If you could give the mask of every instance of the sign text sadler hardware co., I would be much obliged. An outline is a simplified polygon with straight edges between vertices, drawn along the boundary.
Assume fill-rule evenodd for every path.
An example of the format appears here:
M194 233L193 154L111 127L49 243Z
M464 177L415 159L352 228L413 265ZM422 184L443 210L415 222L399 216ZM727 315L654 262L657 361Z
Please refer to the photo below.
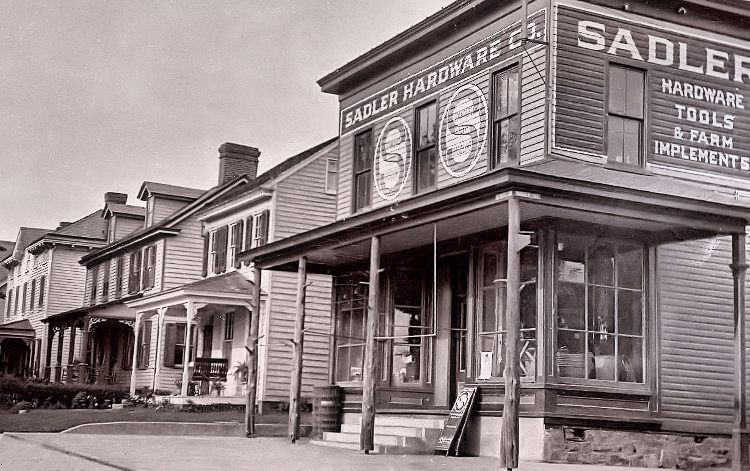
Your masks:
M438 90L459 82L465 78L523 52L521 28L520 22L516 22L487 38L443 60L412 76L342 110L341 115L341 135L347 133ZM543 9L529 16L527 25L529 39L544 40L546 16Z

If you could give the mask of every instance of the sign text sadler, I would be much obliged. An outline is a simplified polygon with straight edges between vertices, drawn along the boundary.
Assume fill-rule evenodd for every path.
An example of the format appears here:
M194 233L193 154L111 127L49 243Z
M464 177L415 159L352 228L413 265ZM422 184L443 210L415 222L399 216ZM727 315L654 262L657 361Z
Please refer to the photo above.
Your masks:
M516 22L491 36L383 90L342 110L341 115L341 135L349 132L438 90L454 84L471 75L501 62L516 54L523 53L520 22ZM546 18L545 10L530 15L527 25L529 39L544 40Z

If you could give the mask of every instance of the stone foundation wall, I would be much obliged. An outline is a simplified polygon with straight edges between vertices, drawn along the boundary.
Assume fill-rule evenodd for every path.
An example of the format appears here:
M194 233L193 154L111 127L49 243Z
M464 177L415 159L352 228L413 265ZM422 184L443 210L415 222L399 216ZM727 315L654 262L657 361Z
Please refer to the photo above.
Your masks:
M559 463L572 463L613 465L692 470L731 466L731 438L676 435L669 434L560 427L547 427L545 431L544 450L544 461Z

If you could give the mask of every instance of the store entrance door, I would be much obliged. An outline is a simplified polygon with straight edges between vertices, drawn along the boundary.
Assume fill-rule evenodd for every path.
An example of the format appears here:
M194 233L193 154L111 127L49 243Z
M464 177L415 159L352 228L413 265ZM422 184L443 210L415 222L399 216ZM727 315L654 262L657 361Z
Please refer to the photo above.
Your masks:
M450 404L454 401L462 384L466 382L467 374L467 334L467 309L468 261L467 257L455 257L451 262L451 359Z

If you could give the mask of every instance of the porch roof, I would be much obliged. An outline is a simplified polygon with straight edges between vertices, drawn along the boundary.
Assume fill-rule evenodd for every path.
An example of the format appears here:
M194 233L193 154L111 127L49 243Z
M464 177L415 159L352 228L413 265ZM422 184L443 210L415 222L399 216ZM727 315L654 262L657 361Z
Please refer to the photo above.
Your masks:
M143 311L165 307L190 301L199 303L248 306L251 304L253 283L238 271L234 271L225 274L204 279L144 297L126 302L127 306L138 311Z
M745 202L735 199L726 188L723 194L718 187L647 173L634 173L566 159L549 159L526 166L502 168L479 177L370 211L239 254L241 260L255 263L262 268L294 270L299 257L308 256L308 272L328 272L329 268L367 258L370 236L383 236L384 253L416 247L420 245L503 227L506 223L504 196L511 191L522 200L521 217L523 222L548 218L562 219L608 227L615 227L648 233L654 243L699 238L744 231L750 216L750 211Z
M28 319L24 319L0 325L0 341L4 340L8 338L13 338L27 340L32 340L35 336L35 331Z
M141 298L144 295L141 293L134 293L110 301L89 306L84 306L52 315L42 319L42 323L63 324L75 321L87 315L98 317L92 315L93 312L103 310L111 306L124 303L130 300ZM111 318L115 319L132 320L132 316L123 317L121 316L103 315L99 317Z

